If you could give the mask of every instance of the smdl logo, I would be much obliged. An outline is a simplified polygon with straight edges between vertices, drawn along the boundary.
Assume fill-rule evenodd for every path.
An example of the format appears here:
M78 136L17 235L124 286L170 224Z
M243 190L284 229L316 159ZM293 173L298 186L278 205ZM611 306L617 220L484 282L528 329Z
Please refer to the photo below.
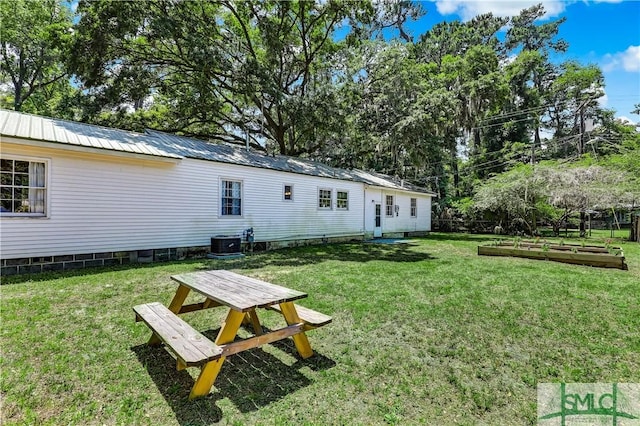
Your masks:
M545 426L586 425L640 426L640 384L626 383L540 383L538 387L538 424Z

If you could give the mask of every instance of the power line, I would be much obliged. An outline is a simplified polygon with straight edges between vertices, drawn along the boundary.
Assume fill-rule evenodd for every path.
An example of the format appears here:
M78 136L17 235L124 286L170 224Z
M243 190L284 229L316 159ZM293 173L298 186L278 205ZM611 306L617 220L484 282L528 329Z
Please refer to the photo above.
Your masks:
M475 154L476 157L489 155L492 154L504 154L525 153L530 147L526 145L522 145L524 146L513 148L510 150L508 150L504 147L500 149L492 151L486 151L479 153ZM580 134L575 135L570 135L554 140L549 141L557 146L561 146L569 143L571 139L574 139L580 136ZM428 166L432 168L440 165L447 164L451 164L451 159L447 159L449 160L444 160L433 163L429 163Z
M506 118L523 114L523 113L527 113L539 110L542 110L554 105L555 104L549 103L540 106L523 109L506 113L485 118L479 121L480 123L486 121L494 120L502 118Z
M494 127L505 126L503 125L510 124L525 121L529 121L533 119L532 117L528 117L526 118L515 120L511 120L499 123L492 124L481 126L473 127L472 130L477 130L489 128Z
M430 180L432 179L439 178L455 174L459 176L467 176L472 173L484 170L487 170L496 167L498 167L509 164L518 163L521 161L511 159L513 160L506 160L501 163L486 167L477 168L461 171L457 173L449 172L451 173L446 173L424 177L424 179Z
M465 177L477 172L503 166L510 164L523 163L519 160L515 159L507 159L507 160L500 158L483 163L475 164L471 164L466 170L457 172L457 176ZM574 141L581 135L572 135L560 139L555 142L561 142L557 147L568 144ZM450 172L424 177L423 179L429 180L449 176L456 173L450 170ZM520 148L523 151L519 152L516 150L510 152L524 154L529 148L527 145ZM573 156L568 159L563 159L566 161L570 161L578 157ZM502 161L497 164L491 164L497 161ZM498 151L493 151L493 153L500 152ZM445 160L443 163L448 163Z
M490 117L488 117L478 121L478 123L482 123L488 121L492 121L515 116L521 115L525 113L531 113L537 111L542 111L549 108L554 107L562 106L574 101L570 100L566 100L557 104L555 102L551 102L538 106L519 110ZM582 99L583 102L587 102L599 99L599 97L593 96ZM483 126L479 127L474 128L483 128Z

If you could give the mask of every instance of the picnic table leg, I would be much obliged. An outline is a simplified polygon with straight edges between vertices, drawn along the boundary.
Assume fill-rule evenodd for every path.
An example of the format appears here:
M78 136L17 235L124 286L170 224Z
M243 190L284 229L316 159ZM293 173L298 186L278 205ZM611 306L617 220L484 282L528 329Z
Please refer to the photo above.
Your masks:
M251 325L256 336L259 336L263 334L263 330L255 309L245 313L245 317L243 320L243 325L251 324Z
M297 350L300 356L304 359L311 357L313 354L309 341L305 333L301 332L292 336ZM281 311L288 325L297 324L301 322L294 305L293 302L286 302L280 304Z
M245 326L251 324L250 317L248 312L246 312L244 317L242 321L242 325Z
M193 399L202 396L206 396L209 392L215 381L222 365L226 357L220 357L219 359L209 362L203 366L199 375L190 393L189 399ZM226 319L221 328L215 342L217 345L221 345L233 342L245 315L244 313L230 309Z
M190 291L190 288L180 284L173 299L167 308L173 313L178 314L183 304Z
M168 308L172 313L178 314L190 290L191 289L181 284L179 284L178 288L175 295ZM148 342L149 345L153 346L160 345L161 341L154 332Z

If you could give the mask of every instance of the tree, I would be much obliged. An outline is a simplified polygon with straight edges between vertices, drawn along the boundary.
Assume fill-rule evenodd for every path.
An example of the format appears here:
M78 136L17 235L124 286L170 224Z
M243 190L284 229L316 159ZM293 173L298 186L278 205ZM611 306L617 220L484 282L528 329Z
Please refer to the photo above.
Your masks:
M528 102L522 106L529 110L533 123L534 135L533 150L541 145L540 134L540 127L541 117L546 110L542 107L545 103L550 84L553 80L553 68L549 62L549 55L550 51L565 52L569 45L562 39L556 40L560 25L565 22L565 18L543 24L537 24L538 19L545 15L544 5L538 4L522 11L510 20L512 25L507 32L505 42L505 48L510 51L521 49L520 54L528 55L532 52L537 52L539 60L526 62L531 66L527 71L531 73L530 78L523 82L528 87L522 87L518 90L528 90L529 82L533 93L528 98Z
M532 236L536 229L536 212L539 210L537 206L545 197L544 187L536 175L531 165L520 165L508 171L491 178L478 187L474 196L476 208L495 214L503 228L510 232L525 232Z
M350 112L351 118L347 132L348 139L340 141L340 146L330 146L330 151L324 155L332 158L332 163L345 167L357 167L376 170L404 178L410 176L414 179L425 166L426 159L432 156L436 120L432 114L438 111L433 98L429 96L435 74L431 68L416 62L412 45L371 41L357 47L350 58L343 84L342 95L345 104L343 108Z
M464 24L458 21L440 23L421 36L416 48L418 61L434 66L439 75L435 81L434 94L443 104L443 110L447 118L438 120L438 135L442 142L442 147L449 157L449 164L453 177L454 194L461 196L460 177L458 166L458 145L461 135L465 135L464 143L470 145L473 155L481 151L479 121L490 112L506 93L498 69L504 50L496 34L509 20L485 13Z
M562 141L561 146L565 158L570 151L567 149L571 140L568 136L575 135L577 152L580 156L585 152L586 134L585 123L587 119L594 121L603 120L602 110L597 101L604 93L604 79L601 69L594 65L583 66L574 61L567 61L559 66L557 75L551 84L547 99L550 105L549 110L549 121L548 125L553 131L554 139Z
M153 103L165 105L169 113L161 130L244 144L247 133L256 148L262 149L264 144L283 154L302 155L315 152L338 135L342 124L335 121L343 116L336 95L334 56L341 46L333 37L336 28L346 20L358 19L360 24L351 26L361 30L375 27L377 9L367 2L354 13L349 2L334 0L323 2L294 1L244 2L219 1L177 2L166 0L151 0L144 2L117 2L109 1L81 2L78 9L81 15L77 28L76 50L80 53L71 64L88 90L104 105L135 105L136 100L153 98ZM410 6L401 2L388 4L394 7L396 23L401 24L402 8Z
M535 233L537 220L552 222L554 232L557 236L562 224L575 212L583 213L591 209L606 209L631 204L640 198L640 189L634 176L624 171L601 165L569 165L556 162L546 162L539 166L521 165L490 179L481 185L474 196L475 208L495 213L506 225L506 229L516 230L518 225L522 225L531 236Z
M548 194L548 203L564 212L554 224L554 232L558 234L560 223L567 219L572 212L580 212L581 228L584 232L585 211L590 210L615 208L633 203L633 200L638 200L640 193L640 189L629 186L632 177L623 171L609 168L598 165L584 166L560 166L539 169L540 177L545 183L545 187Z
M0 80L11 87L10 93L5 95L4 103L10 103L14 110L21 111L29 100L38 97L42 103L54 97L56 85L60 89L68 91L71 87L64 80L69 78L63 64L71 35L71 14L68 8L56 0L33 1L29 0L1 0L0 5L0 19L2 23L0 30ZM36 105L30 105L31 112L46 113L46 108L43 110Z

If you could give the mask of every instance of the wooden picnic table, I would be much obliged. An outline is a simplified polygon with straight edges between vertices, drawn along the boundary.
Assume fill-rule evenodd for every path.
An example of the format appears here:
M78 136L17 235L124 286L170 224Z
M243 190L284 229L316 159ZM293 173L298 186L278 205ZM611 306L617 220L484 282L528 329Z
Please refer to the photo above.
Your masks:
M226 356L289 337L292 337L299 355L304 359L314 355L305 332L331 322L331 317L304 307L295 305L294 301L307 297L306 293L287 288L225 270L212 270L171 276L179 285L168 308L157 302L135 306L136 320L144 321L154 332L148 344L153 345L164 343L177 356L177 366L179 370L193 366L201 366L201 372L192 389L190 399L207 395L214 383ZM225 305L229 310L215 341L212 342L176 315ZM287 323L286 327L264 333L257 312L258 307L279 311ZM247 339L235 341L241 324L251 325L255 335ZM185 305L185 300L192 289L204 297L202 302Z

